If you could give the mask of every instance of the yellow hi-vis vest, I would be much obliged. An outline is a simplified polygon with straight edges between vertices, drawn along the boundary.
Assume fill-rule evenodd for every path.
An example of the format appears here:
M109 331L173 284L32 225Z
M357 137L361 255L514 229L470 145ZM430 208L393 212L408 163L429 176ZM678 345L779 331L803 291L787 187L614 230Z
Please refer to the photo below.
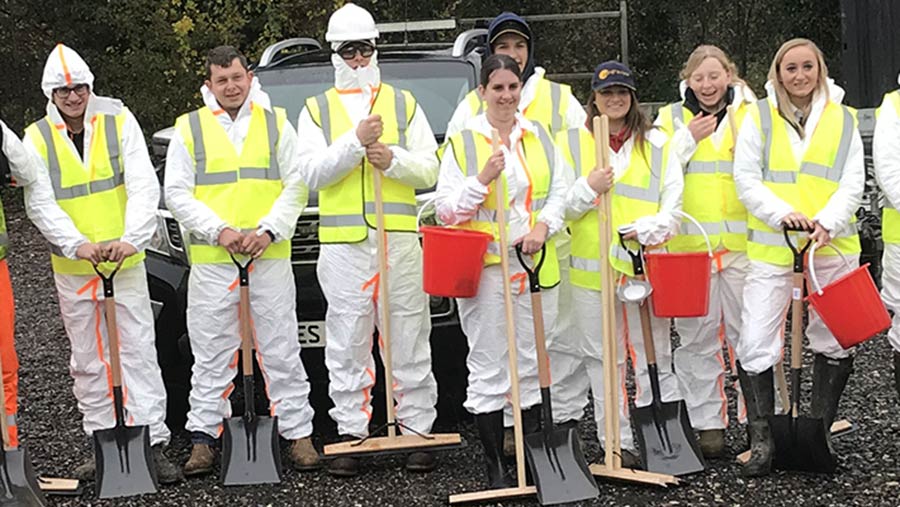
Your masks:
M762 181L775 195L807 217L812 217L822 209L839 187L839 181L848 155L856 121L854 113L850 108L831 102L826 105L814 132L802 161L797 161L794 156L787 131L789 124L781 118L773 102L763 98L748 112L761 133L763 145L763 165ZM748 257L752 260L757 260L784 266L791 266L794 259L781 231L776 231L751 214L748 218ZM850 221L849 230L837 235L831 244L845 254L860 253L860 244L853 215ZM822 255L837 255L832 249L822 249L816 252ZM801 241L799 232L796 241Z
M885 243L896 244L900 244L900 215L895 204L886 199L884 205L882 212L882 229L883 239ZM893 106L896 113L900 118L900 90L896 90L885 95L882 105L876 112L876 119L883 107L889 107ZM900 143L900 139L894 141Z
M699 221L708 235L714 250L720 244L730 251L746 251L747 211L738 198L733 178L733 150L735 142L731 128L726 128L718 149L710 136L700 141L694 154L684 169L684 186L682 210ZM666 245L669 252L695 252L708 250L702 233L692 221L682 218L681 233L672 238ZM692 119L694 114L680 102L666 106L659 111L659 119L663 128L671 135L675 130L675 118L686 126ZM748 108L742 103L735 112L735 124L740 125Z
M640 149L633 148L628 168L615 180L611 198L613 243L610 247L609 258L614 269L629 276L634 276L631 257L619 242L616 231L620 226L629 224L641 217L658 214L662 182L669 148L657 148L646 140ZM570 280L574 286L601 291L599 227L596 209L592 209L576 220L568 222L571 233ZM596 166L596 155L593 135L583 127L560 132L556 137L557 145L574 171L576 177L588 175ZM639 248L638 242L628 241L628 246L633 252Z
M92 243L102 243L119 240L125 232L125 213L127 198L124 182L124 166L121 143L121 134L126 115L124 111L117 115L97 114L93 121L95 127L91 144L86 153L86 162L82 162L77 153L67 147L63 135L47 116L26 128L26 136L43 160L48 170L57 204L71 219L77 229ZM95 275L90 261L66 259L58 245L50 244L53 272L71 275ZM125 260L122 267L126 269L141 263L145 256L142 251ZM110 263L103 263L103 268L109 270L115 266Z
M194 197L205 204L230 226L245 232L256 229L260 220L268 214L283 188L277 153L277 145L286 117L285 111L279 107L271 111L251 103L251 116L249 128L240 155L237 154L225 130L207 106L179 117L174 125L194 161L195 177ZM193 264L220 264L232 262L228 251L217 243L215 237L211 242L192 234L190 238L189 255ZM269 245L260 258L266 259L290 259L290 237Z
M364 157L362 162L338 181L319 190L319 238L321 243L355 243L367 240L369 228L375 229L376 225L374 195L373 168ZM383 123L383 133L379 140L382 143L407 148L407 130L417 105L411 93L382 83L370 113L380 115ZM382 187L385 227L388 232L413 232L417 231L416 216L417 212L414 188L391 178L384 178ZM306 106L313 120L322 130L328 144L355 127L340 100L339 92L333 88L324 93L307 99Z
M526 199L526 209L530 210L531 226L534 226L550 192L555 155L553 142L546 130L539 123L535 123L538 134L526 129L521 140L530 187L529 195ZM450 137L442 148L442 154L450 147L457 164L466 176L477 176L493 153L491 140L482 134L472 130L466 129ZM455 227L483 232L493 235L494 239L489 245L484 258L485 266L500 263L499 229L496 223L496 180L489 185L489 191L474 218ZM540 285L545 288L553 287L560 282L559 265L555 244L549 237L545 243L546 259L541 268L539 275ZM506 201L508 209L508 183L504 182L503 188L507 193Z
M533 101L522 112L524 117L536 123L542 124L544 128L554 135L561 130L573 127L565 124L566 115L571 95L571 86L554 82L542 77L538 82ZM473 117L485 112L486 107L477 90L471 90L464 99L469 106Z

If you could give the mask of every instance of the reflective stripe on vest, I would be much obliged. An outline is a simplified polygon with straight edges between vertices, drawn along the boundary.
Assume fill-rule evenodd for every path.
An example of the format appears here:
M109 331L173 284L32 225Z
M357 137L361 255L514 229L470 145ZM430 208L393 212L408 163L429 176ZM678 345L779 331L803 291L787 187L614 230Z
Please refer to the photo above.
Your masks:
M545 128L539 123L534 123L538 134L527 129L520 140L526 161L525 169L528 173L528 179L531 186L531 226L535 224L552 186L555 157L555 147ZM491 142L482 134L466 129L450 137L448 141L460 170L467 176L477 175L493 152ZM489 192L471 220L454 227L462 229L474 230L491 234L494 239L489 244L484 260L485 265L500 263L499 231L496 226L496 181L489 185ZM545 243L547 258L539 275L541 287L552 287L559 283L559 264L554 240L549 240ZM503 189L508 191L503 175ZM508 197L504 202L508 205Z
M250 123L240 155L236 151L225 130L207 106L181 116L176 122L176 128L194 159L194 197L208 207L229 226L247 232L255 231L263 217L267 215L283 190L283 186L278 158L278 143L281 133L280 127L286 120L286 113L280 107L270 110L250 103ZM218 245L217 238L205 239L191 232L189 250L190 261L195 264L231 264L230 256L225 248ZM290 239L285 239L270 245L263 253L263 259L290 259Z
M571 96L570 86L548 80L542 77L537 83L534 97L531 103L522 112L523 116L533 122L540 123L548 130L550 134L555 135L564 128L575 127L565 125L565 117L568 107L568 101ZM468 104L473 117L483 113L485 109L485 104L476 90L472 90L464 99Z
M886 198L882 213L882 234L884 242L890 244L900 244L900 213L892 203ZM893 106L896 116L900 119L900 90L895 90L885 95L882 106L876 112L876 118L880 113L882 108ZM900 143L900 140L895 141Z
M366 240L370 230L375 228L374 184L372 174L375 169L363 158L362 163L351 170L342 178L319 191L319 238L322 243L354 243ZM382 83L370 113L381 115L384 127L380 143L407 148L409 123L418 105L409 92ZM382 183L386 230L390 232L415 232L417 208L414 188L392 178L383 178ZM307 99L306 106L312 119L320 126L328 144L354 127L337 91L333 88L324 93Z
M60 207L71 219L76 228L92 243L107 243L120 240L125 231L125 211L127 200L120 133L126 117L124 112L117 115L97 114L92 122L95 126L90 145L82 158L66 146L63 136L47 117L35 122L26 129L26 140L32 144L46 165L56 201ZM54 272L62 274L81 275L95 275L93 267L87 260L75 260L65 257L60 246L50 244L51 262ZM142 262L144 258L144 251L125 259L122 268L128 269ZM104 269L114 269L113 263L101 263Z
M829 101L825 107L810 140L809 146L799 164L794 155L787 129L793 128L780 117L774 122L777 113L769 99L762 99L752 111L753 119L764 138L762 178L764 185L796 211L811 217L819 212L838 189L842 171L847 159L855 128L855 117L849 108ZM751 259L784 266L791 265L793 257L784 240L782 233L771 228L764 222L751 215L748 219L748 255ZM852 214L847 228L833 239L832 245L845 254L860 253L860 244L855 224L856 218ZM827 255L838 255L830 249L822 249L816 254Z

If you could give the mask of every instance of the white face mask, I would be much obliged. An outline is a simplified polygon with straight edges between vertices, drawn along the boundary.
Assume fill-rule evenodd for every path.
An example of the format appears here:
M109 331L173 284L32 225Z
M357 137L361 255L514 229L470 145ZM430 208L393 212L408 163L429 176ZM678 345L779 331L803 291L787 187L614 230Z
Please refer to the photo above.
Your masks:
M353 69L336 53L331 55L332 64L335 70L335 86L338 90L357 89L361 89L366 102L369 102L374 89L377 89L380 85L380 71L377 60L377 49L371 57L369 65Z

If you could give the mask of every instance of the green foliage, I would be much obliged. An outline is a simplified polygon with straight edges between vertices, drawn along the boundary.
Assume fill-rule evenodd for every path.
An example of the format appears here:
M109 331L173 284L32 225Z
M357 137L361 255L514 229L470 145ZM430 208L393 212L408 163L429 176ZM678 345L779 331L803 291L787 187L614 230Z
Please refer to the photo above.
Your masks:
M176 116L200 105L199 89L205 77L203 65L207 49L220 44L234 44L253 60L258 58L267 45L287 37L310 36L323 40L329 14L344 0L78 0L0 0L0 33L5 34L0 53L6 71L0 82L0 116L18 132L44 114L46 99L39 88L45 58L57 42L63 42L77 50L93 68L96 93L120 98L132 109L147 134L171 124ZM700 43L715 43L730 53L755 91L760 95L771 58L780 42L801 35L815 40L826 54L833 78L839 77L841 41L839 0L677 0L629 0L628 5L629 54L644 102L676 100L678 73L691 50ZM537 60L552 73L588 72L601 61L620 57L618 19L597 19L560 22L533 22ZM507 0L448 0L443 2L402 0L361 0L357 3L371 10L376 19L386 21L447 18L487 18L511 7ZM522 0L514 6L520 14L571 13L618 9L619 0ZM571 81L581 101L587 100L588 83L585 79Z

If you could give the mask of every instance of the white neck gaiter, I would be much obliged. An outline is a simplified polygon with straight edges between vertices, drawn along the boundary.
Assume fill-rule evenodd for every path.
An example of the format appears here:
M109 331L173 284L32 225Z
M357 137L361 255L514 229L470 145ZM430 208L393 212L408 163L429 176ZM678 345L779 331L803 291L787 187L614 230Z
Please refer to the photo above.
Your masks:
M380 86L380 71L377 60L377 49L372 56L369 65L353 69L336 53L331 56L332 63L335 70L335 88L339 90L353 90L358 89L362 91L363 103L370 104L373 96Z

